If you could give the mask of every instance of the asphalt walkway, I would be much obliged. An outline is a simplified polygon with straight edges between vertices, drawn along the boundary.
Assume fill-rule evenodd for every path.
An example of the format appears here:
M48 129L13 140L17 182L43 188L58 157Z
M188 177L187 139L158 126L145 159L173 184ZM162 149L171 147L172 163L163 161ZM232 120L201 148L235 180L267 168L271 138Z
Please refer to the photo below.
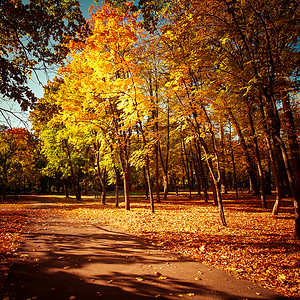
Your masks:
M7 278L0 299L10 300L15 299L59 300L76 299L86 300L93 299L221 299L284 299L274 292L260 287L250 282L237 279L224 272L167 252L146 244L138 238L105 226L83 225L79 220L71 222L64 219L48 219L46 223L35 223L28 234L24 234L24 240Z

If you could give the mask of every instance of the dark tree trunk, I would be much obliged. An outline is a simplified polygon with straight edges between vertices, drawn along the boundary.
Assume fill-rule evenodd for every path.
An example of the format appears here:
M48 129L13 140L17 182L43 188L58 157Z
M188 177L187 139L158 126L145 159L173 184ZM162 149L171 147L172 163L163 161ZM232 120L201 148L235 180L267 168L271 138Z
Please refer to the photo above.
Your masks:
M118 207L119 207L119 172L115 164L114 163L115 178L116 176L115 183L115 206Z
M260 186L261 196L262 206L265 208L267 208L266 196L265 195L265 185L264 178L261 161L259 150L257 137L255 131L254 125L251 113L251 104L249 104L249 109L248 114L251 132L252 137L254 145L256 161L257 161L257 167L260 180L260 182L261 188Z
M158 142L156 142L155 147L155 179L156 195L157 203L159 203L161 202L160 198L160 194L159 177L159 159L158 146Z
M252 186L252 191L254 195L258 195L259 191L256 177L253 162L249 153L248 146L247 148L246 142L242 133L241 129L232 112L229 108L227 110L230 116L230 118L237 132L244 157L246 161L246 167Z
M222 123L221 125L221 121L219 121L219 125L220 143L220 179L221 191L223 194L227 194L226 173L225 172L225 154L224 150L225 146L224 135L224 129Z
M231 123L230 125L229 142L231 158L233 170L234 182L234 186L236 194L237 199L239 195L238 194L238 185L236 173L236 167L235 163L233 147L232 148L231 131Z
M63 181L63 184L65 192L66 198L69 198L68 185L67 181L65 178Z
M143 166L143 171L144 183L144 187L146 198L147 201L149 198L149 191L146 175L145 166Z
M178 190L176 179L174 174L172 174L172 178L173 182L176 195L177 197L179 195Z
M201 173L202 184L205 200L205 202L208 202L209 198L208 192L208 188L207 177L205 173L203 164L202 160L201 149L199 143L199 141L196 141L197 159L199 167L200 175Z
M199 167L196 163L194 156L192 157L193 165L195 172L197 183L197 185L198 195L201 196L201 181L199 171Z

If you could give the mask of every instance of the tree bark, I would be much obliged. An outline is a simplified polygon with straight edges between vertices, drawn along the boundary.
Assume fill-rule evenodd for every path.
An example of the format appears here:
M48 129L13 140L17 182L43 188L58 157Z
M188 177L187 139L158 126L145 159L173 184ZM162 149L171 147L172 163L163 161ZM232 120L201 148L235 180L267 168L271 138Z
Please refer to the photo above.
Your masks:
M146 200L150 199L149 198L149 193L148 184L146 176L145 166L143 166L143 171L144 183L144 187Z
M191 184L190 172L189 167L189 162L187 153L185 145L183 138L181 142L182 146L182 158L186 175L187 175L188 182L189 194L189 198L192 199Z
M262 205L265 208L267 208L267 205L265 193L265 189L264 187L265 185L263 173L261 161L259 150L257 137L255 131L253 120L251 113L251 104L249 104L249 108L248 113L249 121L251 132L252 137L254 145L256 161L257 161L257 167L260 180L260 189L261 193L260 193Z
M225 161L224 144L225 144L224 137L224 132L223 123L222 125L220 120L219 122L219 126L220 144L220 177L221 193L223 194L227 194L226 178L225 167Z
M115 177L116 175L115 186L116 184L115 189L115 206L118 207L119 207L119 172L116 166L115 165L114 163Z
M202 185L204 194L205 202L208 202L209 198L208 192L208 188L207 177L204 171L204 169L202 161L201 148L199 144L199 143L198 139L195 144L196 147L197 159L199 165L200 175L201 173Z
M230 122L230 127L229 140L229 144L231 156L232 165L233 169L234 181L234 185L237 199L239 197L238 192L238 185L236 173L236 167L235 163L233 147L232 148L231 131L231 124Z
M254 169L253 162L249 153L249 151L245 140L240 127L238 123L231 110L232 109L227 108L227 110L230 116L230 118L237 132L244 157L246 161L246 167L252 186L252 191L254 195L258 195L259 191L257 182Z

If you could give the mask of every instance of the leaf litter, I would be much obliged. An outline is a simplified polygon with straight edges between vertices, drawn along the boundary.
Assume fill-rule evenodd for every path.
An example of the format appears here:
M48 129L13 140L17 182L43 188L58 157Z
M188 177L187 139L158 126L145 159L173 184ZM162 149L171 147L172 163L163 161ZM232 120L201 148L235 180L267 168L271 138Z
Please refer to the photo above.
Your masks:
M242 199L238 201L227 199L224 203L228 228L220 225L217 207L200 201L190 200L181 195L180 197L171 197L166 201L156 205L156 213L150 213L148 204L142 199L135 198L130 211L125 211L122 203L120 208L115 208L113 202L103 206L88 199L81 203L71 202L62 203L59 197L59 203L53 207L52 213L67 219L71 222L80 220L83 226L100 223L115 227L139 237L147 242L165 249L191 258L195 260L226 271L239 278L251 280L286 296L293 297L300 297L300 242L294 240L294 218L292 208L283 209L277 218L272 217L270 210L260 208L259 199ZM1 237L8 236L5 240L1 239L1 267L5 257L16 250L21 233L26 231L30 215L37 218L37 213L32 211L23 204L18 204L12 213L3 209L8 207L2 205L0 217L1 227ZM44 211L41 207L38 214L38 218L42 221L49 213L49 209ZM16 208L20 215L14 213Z

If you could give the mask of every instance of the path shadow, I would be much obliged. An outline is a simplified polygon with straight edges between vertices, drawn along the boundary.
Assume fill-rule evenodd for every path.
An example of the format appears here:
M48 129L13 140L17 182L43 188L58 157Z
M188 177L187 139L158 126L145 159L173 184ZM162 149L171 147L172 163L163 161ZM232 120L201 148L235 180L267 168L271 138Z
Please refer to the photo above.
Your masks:
M234 285L228 292L221 288L222 278L211 287L200 281L191 281L191 260L181 258L164 252L153 246L144 244L139 238L101 226L82 226L82 224L70 224L63 220L48 220L47 227L44 231L37 227L35 232L26 235L18 256L6 280L4 289L0 295L2 300L5 296L11 299L40 299L44 300L77 299L87 300L104 299L192 299L243 299ZM260 296L254 297L248 296L247 299L285 299L272 294L265 298ZM159 270L163 276L159 274L154 270Z

